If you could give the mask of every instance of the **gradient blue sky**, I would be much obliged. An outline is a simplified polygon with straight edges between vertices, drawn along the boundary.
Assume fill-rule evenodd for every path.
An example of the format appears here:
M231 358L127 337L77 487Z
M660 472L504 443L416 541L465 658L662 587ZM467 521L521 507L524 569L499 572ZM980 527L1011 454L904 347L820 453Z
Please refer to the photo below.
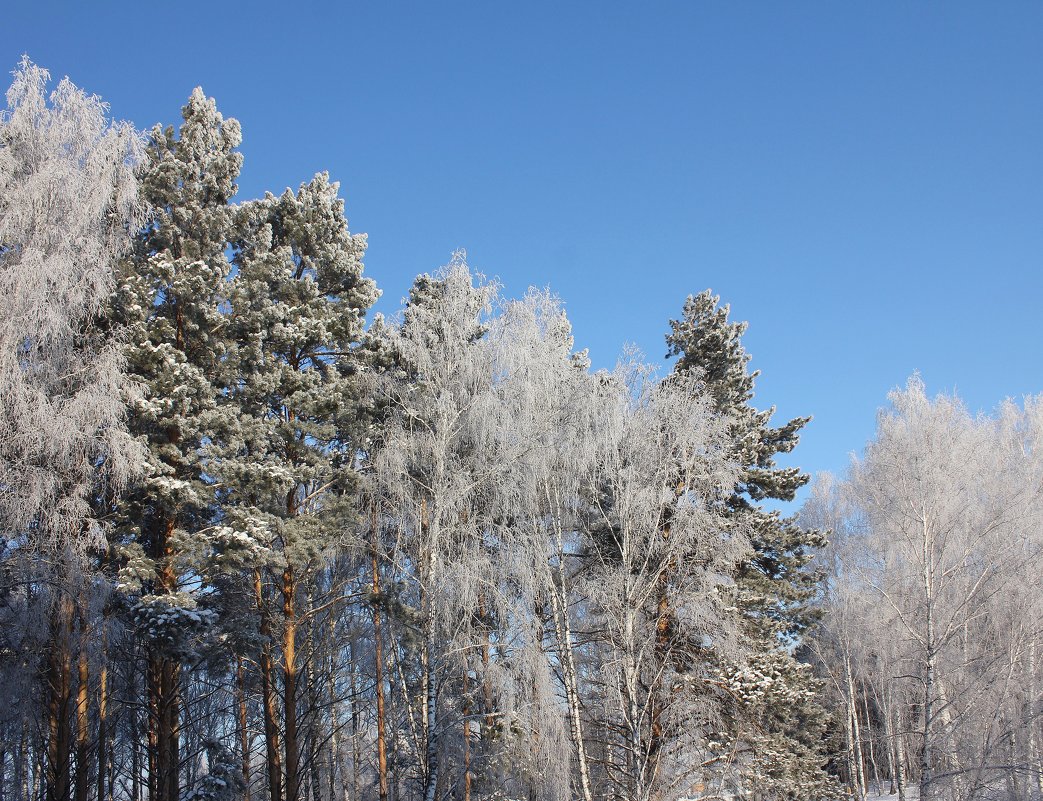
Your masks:
M658 361L669 318L678 316L685 296L712 286L750 326L745 342L760 370L757 403L778 406L780 416L815 415L792 461L810 470L841 470L871 435L886 393L919 369L931 392L957 390L973 410L1043 391L1040 305L1043 293L1043 3L706 3L302 2L54 3L13 0L0 21L0 67L12 70L21 54L109 100L114 115L142 126L175 121L192 87L199 85L244 126L242 198L294 185L323 169L341 182L352 230L369 233L368 271L385 291L379 308L393 312L415 273L436 269L456 247L467 248L472 266L501 279L511 294L547 284L565 299L580 346L589 346L595 366L610 366L627 340Z

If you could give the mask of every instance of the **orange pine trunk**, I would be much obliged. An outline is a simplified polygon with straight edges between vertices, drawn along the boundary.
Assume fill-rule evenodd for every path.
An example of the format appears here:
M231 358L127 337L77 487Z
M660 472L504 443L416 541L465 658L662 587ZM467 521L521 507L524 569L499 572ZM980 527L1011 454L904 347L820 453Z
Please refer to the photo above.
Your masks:
M298 801L299 793L299 747L297 729L296 701L297 683L296 644L296 623L294 597L294 580L292 567L285 567L282 576L282 583L284 626L283 648L284 662L284 705L285 727L285 801Z

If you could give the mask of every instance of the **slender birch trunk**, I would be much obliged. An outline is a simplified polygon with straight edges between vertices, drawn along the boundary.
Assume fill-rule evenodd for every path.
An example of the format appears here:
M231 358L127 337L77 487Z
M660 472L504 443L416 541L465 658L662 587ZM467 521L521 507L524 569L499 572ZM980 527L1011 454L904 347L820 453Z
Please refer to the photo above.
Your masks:
M936 660L933 559L933 536L925 510L922 516L922 577L925 605L925 620L923 701L922 708L923 714L921 764L919 795L920 801L929 801L932 797L932 772L934 747L933 736Z
M439 745L437 733L437 707L438 695L437 666L438 648L435 640L436 631L430 587L426 586L422 588L424 594L422 606L424 610L425 655L425 727L426 731L425 754L425 780L424 801L435 801L438 781L439 763ZM429 512L427 503L425 499L421 505L421 539L426 545L425 584L433 584L435 576L435 546L438 541L439 525L437 511L433 516ZM435 469L435 487L442 470Z
M871 723L868 692L865 688L865 682L863 682L862 706L864 711L867 734L866 740L868 753L868 762L872 769L873 778L878 794L881 790L881 782L880 775L875 753L873 728Z
M339 701L336 688L337 682L337 667L336 648L330 647L330 663L327 675L327 690L331 713L331 734L329 742L329 752L330 772L328 777L330 801L334 801L337 797L336 788L337 777L340 776L340 791L341 801L348 801L347 783L343 768L340 745L340 722L338 709ZM337 643L336 628L336 616L329 615L329 635L330 643Z
M463 702L462 706L463 728L462 754L463 758L463 801L471 801L471 792L472 786L470 741L471 731L471 708L468 696L469 688L467 669L465 665L462 681L462 694Z
M555 630L561 663L570 723L570 731L575 748L582 796L584 801L593 801L593 796L584 737L577 672L575 662L567 601L565 594L567 585L564 570L564 546L561 531L556 530L557 543L557 580L551 582L550 592L555 622Z

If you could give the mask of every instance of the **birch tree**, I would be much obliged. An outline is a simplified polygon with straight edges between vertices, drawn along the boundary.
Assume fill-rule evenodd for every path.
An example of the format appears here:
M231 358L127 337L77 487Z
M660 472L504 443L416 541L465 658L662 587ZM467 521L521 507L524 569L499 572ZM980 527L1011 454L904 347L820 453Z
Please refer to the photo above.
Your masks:
M584 493L588 506L583 548L590 567L582 581L593 621L605 630L605 641L598 653L602 737L607 741L606 772L613 798L658 799L694 791L700 777L708 728L703 675L686 671L708 646L730 654L737 652L736 630L728 609L729 576L749 543L741 528L723 526L718 506L734 484L737 468L729 457L727 432L697 380L679 377L663 383L653 381L646 367L632 361L623 363L613 376L604 376L596 438L597 462ZM660 592L668 586L675 623L690 634L687 645L664 659L659 647ZM669 690L665 702L657 690L663 686Z
M438 787L446 728L440 715L447 671L461 671L454 642L461 620L468 620L477 605L479 574L470 558L478 553L475 533L481 525L479 491L490 478L490 466L475 460L488 457L493 375L489 351L484 342L486 316L490 313L496 287L486 283L475 284L460 254L443 273L435 277L422 276L414 283L401 325L390 329L390 347L405 370L404 381L388 382L385 391L390 415L377 467L390 502L408 537L403 556L413 564L422 665L424 753L418 755L422 768L421 780L425 801L434 801Z
M909 780L919 785L919 798L989 799L1028 798L1039 792L1038 707L1025 702L1037 670L1033 656L1041 634L1037 608L1025 593L1043 567L1038 533L1041 511L1039 401L1027 400L1023 409L1007 403L996 416L972 417L955 397L927 398L922 382L914 377L906 388L890 394L891 406L880 414L877 435L843 487L847 504L844 571L832 577L862 609L871 603L876 613L842 616L842 605L826 623L839 647L822 655L828 671L843 681L840 688L847 707L849 781L863 791L874 725L882 725L892 753L892 768L904 796L906 754L910 751ZM884 712L875 716L868 711L870 696Z
M46 797L51 801L65 801L70 795L71 696L74 684L72 661L78 660L77 736L80 746L76 777L78 798L85 798L88 766L84 758L87 733L85 632L81 616L79 645L73 641L75 586L86 587L90 555L104 549L103 521L97 513L139 471L142 454L126 429L126 405L135 391L123 364L124 329L108 325L104 311L115 286L116 264L129 247L141 210L134 170L144 157L139 136L129 124L109 122L105 105L64 79L47 95L48 72L23 57L7 95L8 106L0 120L0 409L0 528L5 539L40 556L45 589L40 600L49 605L41 694L46 712Z

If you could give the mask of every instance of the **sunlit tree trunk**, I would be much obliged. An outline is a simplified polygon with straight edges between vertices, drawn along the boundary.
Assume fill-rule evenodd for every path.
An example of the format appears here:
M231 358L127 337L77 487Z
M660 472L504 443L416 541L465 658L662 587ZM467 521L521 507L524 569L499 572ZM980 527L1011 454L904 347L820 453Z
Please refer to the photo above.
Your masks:
M936 658L934 592L934 551L933 534L925 508L921 515L922 533L922 570L921 577L925 608L923 645L924 651L923 672L922 721L922 743L919 792L920 801L929 801L932 796L932 774L935 745L933 741L935 712L934 710L936 670Z
M573 649L567 597L566 593L568 584L564 568L564 544L561 530L556 529L556 580L551 583L550 591L559 656L562 666L563 678L569 715L570 733L575 747L581 794L584 801L593 801L593 796L584 735L577 673Z
M861 730L859 719L857 697L853 679L850 656L845 655L845 668L847 707L852 767L851 781L853 789L858 799L864 799L866 792L866 787L864 771L864 758L861 740Z
M297 725L297 673L296 640L297 627L294 598L295 588L293 568L287 565L282 574L283 618L284 723L285 735L285 801L298 801L300 787L299 776L299 747Z

